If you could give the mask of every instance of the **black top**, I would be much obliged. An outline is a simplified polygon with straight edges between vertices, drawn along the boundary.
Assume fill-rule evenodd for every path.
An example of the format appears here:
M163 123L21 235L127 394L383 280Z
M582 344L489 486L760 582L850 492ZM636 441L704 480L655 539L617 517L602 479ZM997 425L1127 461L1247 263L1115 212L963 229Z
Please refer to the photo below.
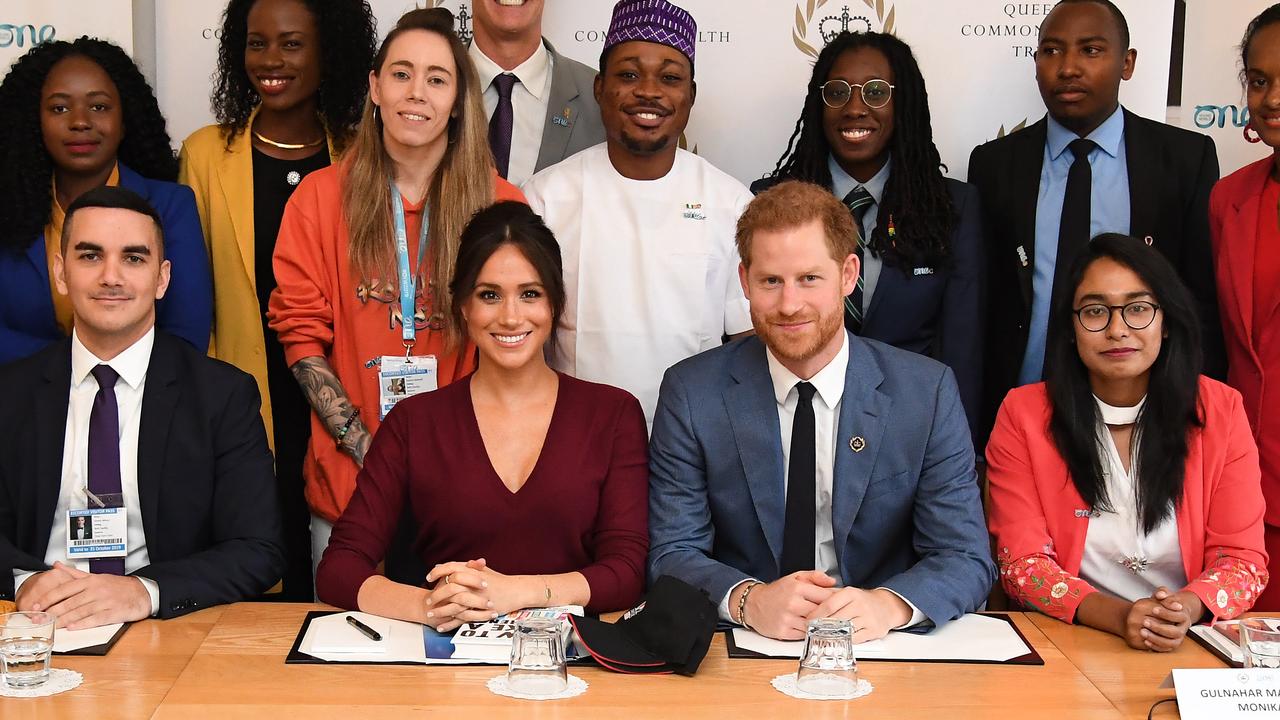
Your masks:
M256 290L262 312L266 313L268 298L277 285L274 275L272 259L277 236L286 203L301 179L311 172L329 166L330 159L327 147L321 146L318 152L308 157L296 160L282 160L271 157L256 148L252 150Z

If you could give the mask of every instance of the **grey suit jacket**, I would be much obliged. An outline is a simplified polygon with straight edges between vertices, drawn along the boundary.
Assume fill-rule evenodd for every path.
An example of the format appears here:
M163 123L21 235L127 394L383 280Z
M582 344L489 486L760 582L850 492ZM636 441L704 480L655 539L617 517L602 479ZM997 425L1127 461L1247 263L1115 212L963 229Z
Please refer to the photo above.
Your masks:
M599 108L594 97L593 85L597 72L588 66L558 53L549 41L544 39L544 43L553 60L553 68L547 117L539 153L535 168L535 173L576 153L605 141L605 134Z
M984 521L968 427L952 370L930 358L850 334L845 389L840 406L833 484L833 528L843 585L890 588L915 606L938 626L975 609L985 600L996 574ZM717 602L738 583L750 577L769 582L778 578L785 517L784 465L776 402L762 341L753 336L697 355L668 369L662 384L650 444L650 578L670 574L704 590ZM863 439L858 452L850 444L854 437Z

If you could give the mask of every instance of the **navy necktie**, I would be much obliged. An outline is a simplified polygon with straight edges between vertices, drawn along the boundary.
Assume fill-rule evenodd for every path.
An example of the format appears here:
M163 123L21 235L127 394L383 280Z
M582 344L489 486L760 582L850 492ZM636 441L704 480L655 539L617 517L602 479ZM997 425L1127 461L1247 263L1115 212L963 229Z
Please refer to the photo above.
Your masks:
M88 445L88 492L95 496L111 495L118 498L121 494L119 415L115 387L119 376L109 365L99 364L91 371L99 386L90 415ZM91 573L124 575L124 558L90 559ZM99 506L90 497L87 507L92 508Z
M814 570L816 534L815 526L816 506L816 425L812 402L816 388L808 382L800 382L795 386L799 395L793 421L788 466L783 547L779 573L784 576L802 570Z
M1068 146L1074 157L1069 170L1064 196L1050 301L1051 305L1059 294L1065 291L1062 286L1067 280L1066 276L1073 261L1080 251L1086 248L1090 240L1092 172L1088 157L1091 151L1098 147L1094 141L1078 137Z
M503 73L494 77L492 84L498 91L498 102L489 124L489 141L498 174L505 179L508 175L514 116L511 98L513 88L518 79L514 74Z
M843 199L852 212L859 235L856 252L860 262L860 268L855 289L845 302L845 325L852 333L859 334L864 314L864 280L865 272L862 271L861 264L865 256L864 249L868 239L865 232L864 219L875 198L862 186L858 186Z

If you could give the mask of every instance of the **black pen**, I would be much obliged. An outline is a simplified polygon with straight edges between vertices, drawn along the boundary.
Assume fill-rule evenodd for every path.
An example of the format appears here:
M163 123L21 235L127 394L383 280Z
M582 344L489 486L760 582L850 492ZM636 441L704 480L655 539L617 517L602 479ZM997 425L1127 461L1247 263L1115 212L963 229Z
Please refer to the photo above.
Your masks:
M349 614L346 618L347 623L358 630L362 634L374 641L381 641L382 637L380 633Z

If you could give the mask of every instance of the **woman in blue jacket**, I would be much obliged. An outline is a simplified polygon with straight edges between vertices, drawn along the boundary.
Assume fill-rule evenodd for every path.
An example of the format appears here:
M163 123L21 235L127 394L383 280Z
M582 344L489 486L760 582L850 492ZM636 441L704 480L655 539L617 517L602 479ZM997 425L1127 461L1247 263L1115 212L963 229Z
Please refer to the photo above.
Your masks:
M16 61L0 85L0 249L0 363L18 359L71 334L71 303L56 291L49 280L52 257L59 251L64 209L82 193L103 184L125 186L146 198L162 217L165 257L172 262L172 278L168 291L157 307L158 328L184 339L202 351L207 350L212 314L212 288L208 260L192 191L176 183L178 165L155 96L135 64L121 48L106 41L82 37L73 42L55 41L39 44Z

